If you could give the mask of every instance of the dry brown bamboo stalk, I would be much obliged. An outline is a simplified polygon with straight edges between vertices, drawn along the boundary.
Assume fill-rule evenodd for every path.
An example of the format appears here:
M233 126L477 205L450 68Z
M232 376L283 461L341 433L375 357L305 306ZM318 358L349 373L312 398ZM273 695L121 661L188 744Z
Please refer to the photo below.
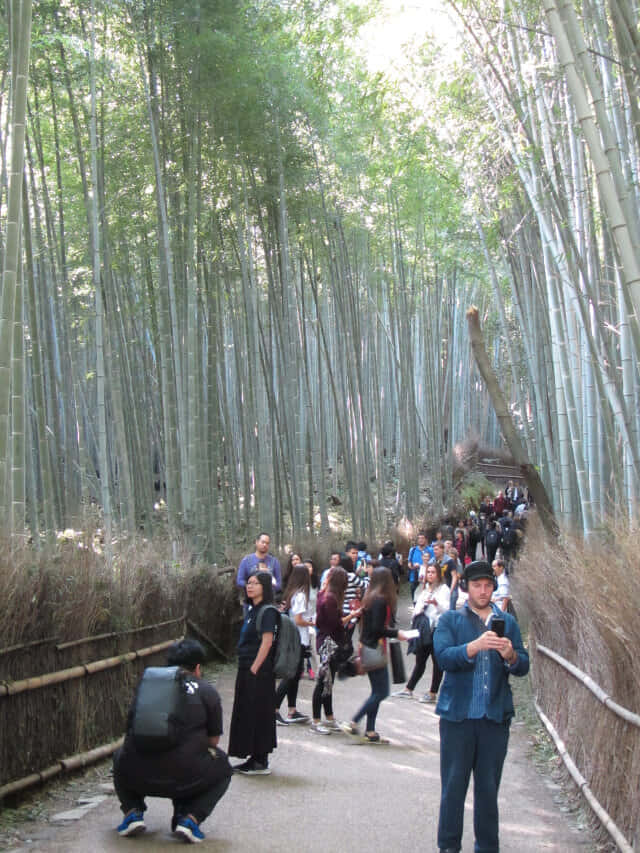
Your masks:
M126 636L135 633L139 633L168 626L185 620L184 614L183 616L151 625L134 628L119 632L110 632L99 635L89 636L75 640L62 643L56 645L56 650L60 651L89 642Z
M68 758L61 759L60 762L66 772L81 768L98 761L110 755L124 743L124 735L117 740L107 744L102 745L86 752L77 754Z
M572 675L596 696L598 700L613 712L630 723L640 728L640 716L615 702L593 679L557 653L545 646L538 644L536 647L538 651L555 661Z
M24 650L48 643L55 643L57 639L56 637L51 637L24 643L18 644L0 649L0 656L25 649Z
M108 669L136 659L148 656L166 649L177 640L172 639L149 647L118 656L63 670L13 682L3 682L0 686L0 697L11 695L59 683L88 675Z
M50 779L64 771L69 772L89 765L107 757L123 744L124 736L115 741L95 748L86 752L77 754L68 758L62 759L44 770L8 783L0 788L0 801L5 797L46 781Z
M582 775L573 761L557 731L536 702L535 709L548 732L553 740L557 750L561 757L568 771L601 823L616 843L622 853L633 853L633 849L613 820L596 798L586 780Z
M63 768L61 763L57 762L56 764L49 767L42 771L31 774L18 780L15 780L0 787L0 802L5 797L16 793L37 784L48 780L61 773Z

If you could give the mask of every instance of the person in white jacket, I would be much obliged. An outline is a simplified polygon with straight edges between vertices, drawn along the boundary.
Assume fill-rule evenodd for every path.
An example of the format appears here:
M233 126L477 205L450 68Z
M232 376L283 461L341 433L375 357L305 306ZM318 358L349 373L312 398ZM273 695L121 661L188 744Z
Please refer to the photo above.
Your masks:
M434 704L442 678L442 674L433 655L433 648L431 638L441 615L450 608L450 589L442 579L441 568L436 562L426 567L425 583L416 591L416 598L413 610L414 623L421 621L417 617L422 613L428 622L428 631L426 625L420 636L411 643L409 650L415 651L416 659L414 669L405 687L391 695L402 698L413 698L413 691L425 672L427 660L431 654L433 667L430 690L419 701ZM428 642L425 638L426 633L428 637Z

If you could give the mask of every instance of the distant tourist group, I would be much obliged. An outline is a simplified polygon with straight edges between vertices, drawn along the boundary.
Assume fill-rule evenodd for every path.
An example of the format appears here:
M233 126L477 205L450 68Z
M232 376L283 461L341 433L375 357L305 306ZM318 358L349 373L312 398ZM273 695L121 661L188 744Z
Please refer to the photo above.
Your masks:
M407 641L416 661L406 685L391 695L399 699L411 699L432 658L431 683L418 701L433 704L440 719L441 797L437 841L441 853L460 851L465 797L472 772L474 777L474 828L477 850L498 852L498 790L513 712L509 675L525 675L530 665L513 609L508 575L522 540L529 501L512 482L492 500L487 498L455 526L443 525L429 536L421 530L404 560L387 541L373 558L364 542L350 541L330 555L327 568L320 573L312 561L291 553L283 574L279 560L270 553L270 537L265 531L256 536L254 552L241 559L236 578L244 614L237 647L238 663L227 755L244 760L232 767L218 744L222 731L221 702L215 688L202 678L203 648L187 638L169 650L168 666L146 669L129 712L125 742L114 758L114 782L124 816L117 833L132 837L144 831L145 796L169 797L173 802L172 831L185 842L197 843L205 838L201 826L225 792L233 771L248 776L270 775L269 759L277 745L277 726L307 725L313 735L342 733L372 746L389 742L376 727L379 705L390 695L389 640ZM346 722L337 720L333 710L334 679L366 673L371 693ZM405 573L411 597L411 629L397 628L398 588ZM299 684L304 675L314 680L311 719L297 708Z

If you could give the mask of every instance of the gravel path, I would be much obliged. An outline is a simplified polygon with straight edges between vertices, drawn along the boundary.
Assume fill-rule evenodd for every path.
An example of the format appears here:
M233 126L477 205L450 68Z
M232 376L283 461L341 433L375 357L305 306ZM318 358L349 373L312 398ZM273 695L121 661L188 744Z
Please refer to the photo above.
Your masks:
M208 838L200 849L215 851L296 851L300 853L320 853L355 849L375 853L435 850L439 791L439 752L438 723L432 707L413 700L390 698L381 705L377 729L392 740L391 745L361 745L345 734L316 735L306 726L278 727L279 745L271 760L271 777L234 777L229 790L203 828ZM42 851L119 851L170 850L180 843L169 834L171 807L169 801L150 798L146 815L147 833L136 839L119 839L113 828L121 821L117 801L108 785L108 763L57 788L55 796L35 822L18 827L9 849L20 853ZM528 757L527 731L515 718L500 796L502 853L537 853L544 850L571 853L590 850L589 837L571 825L569 818L554 801L558 787L538 774ZM334 704L338 718L348 719L367 694L368 679L358 678L335 685ZM217 674L217 685L223 699L226 732L232 703L235 668L229 667ZM105 796L79 820L56 820L53 815L74 806L81 796ZM468 799L463 852L473 851L471 792ZM302 680L298 708L310 714L312 682ZM429 669L418 689L428 687Z

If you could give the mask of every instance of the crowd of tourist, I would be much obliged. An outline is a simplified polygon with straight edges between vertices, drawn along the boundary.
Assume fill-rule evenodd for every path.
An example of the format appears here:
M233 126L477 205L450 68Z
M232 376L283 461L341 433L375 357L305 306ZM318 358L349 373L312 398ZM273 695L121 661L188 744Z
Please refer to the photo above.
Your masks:
M431 682L419 701L434 704L441 720L442 779L449 798L440 815L439 847L446 852L457 850L463 822L459 810L471 772L488 772L484 758L480 769L471 763L459 768L458 741L463 736L470 743L498 737L483 724L492 720L503 727L495 753L503 764L512 709L507 674L524 675L529 667L514 615L508 578L523 538L529 501L512 481L492 499L486 496L477 508L455 524L445 523L432 530L420 530L407 554L398 553L392 540L369 552L366 542L347 541L343 551L333 551L322 573L314 562L292 551L282 572L279 560L269 552L270 536L263 532L256 539L254 552L242 558L235 578L245 612L238 643L238 664L227 755L243 760L232 768L224 755L215 767L225 771L213 775L205 751L217 746L221 728L219 696L200 680L201 650L190 647L172 652L190 694L210 692L203 712L190 711L202 734L189 739L195 754L202 752L202 778L179 792L171 781L158 785L156 758L140 757L144 750L135 739L136 701L140 705L141 687L132 707L125 747L115 760L117 787L125 817L117 832L125 837L144 831L144 794L170 796L174 801L173 831L185 841L197 842L205 838L199 826L225 791L231 771L251 776L270 775L269 759L277 744L277 726L307 725L310 734L326 736L341 732L369 744L389 743L376 729L379 705L390 695L388 640L409 641L408 652L416 656L408 682L391 696L412 700L431 656ZM344 723L336 719L332 702L335 677L366 673L371 693ZM284 613L297 644L289 674L276 683L275 653L282 644ZM409 587L411 629L399 629L398 588L405 577ZM300 681L305 674L314 681L311 718L296 707ZM497 841L497 811L476 830ZM488 672L501 693L484 696L481 681ZM479 808L492 810L497 795L498 780ZM141 772L125 771L125 758L133 768L149 766L153 784ZM172 762L166 753L159 762L163 774ZM155 710L145 712L158 728ZM449 813L448 806L455 800L457 811ZM458 633L465 644L455 646ZM468 697L460 704L462 687ZM446 701L437 697L448 690Z
M523 538L529 501L525 493L511 481L493 497L485 496L478 507L453 524L446 522L431 530L419 531L407 555L397 553L392 540L370 553L366 542L346 541L343 551L331 552L327 567L320 573L312 560L292 551L282 573L278 560L269 553L269 534L261 533L256 540L255 553L246 556L239 566L236 585L244 596L248 580L259 579L259 587L267 589L263 601L280 599L280 608L293 619L300 633L301 649L300 662L295 676L276 685L272 671L273 695L260 697L268 708L274 746L276 726L308 724L310 732L325 736L341 730L371 743L385 742L375 728L378 707L390 692L387 666L367 670L372 694L349 722L340 724L334 716L332 688L341 663L349 653L358 657L353 635L358 627L359 659L391 638L405 639L405 632L397 628L397 589L405 577L410 589L412 623L409 652L415 655L415 665L407 683L392 696L411 699L432 657L431 683L419 701L435 705L443 675L433 652L433 635L443 612L463 609L469 596L460 583L465 566L478 559L488 561L496 581L492 600L501 611L513 612L508 576ZM247 759L235 769L249 775L266 775L270 772L257 721L242 724L255 733L256 747L238 749L232 740L229 755ZM269 656L258 653L266 641L254 635L256 603L245 596L245 617L239 647L241 654L249 637L258 672L269 666ZM296 708L299 683L305 673L314 680L311 719ZM232 715L232 731L246 710L244 694L240 694ZM253 707L251 713L257 718L260 709ZM357 725L366 717L364 731ZM281 707L286 696L287 712Z

